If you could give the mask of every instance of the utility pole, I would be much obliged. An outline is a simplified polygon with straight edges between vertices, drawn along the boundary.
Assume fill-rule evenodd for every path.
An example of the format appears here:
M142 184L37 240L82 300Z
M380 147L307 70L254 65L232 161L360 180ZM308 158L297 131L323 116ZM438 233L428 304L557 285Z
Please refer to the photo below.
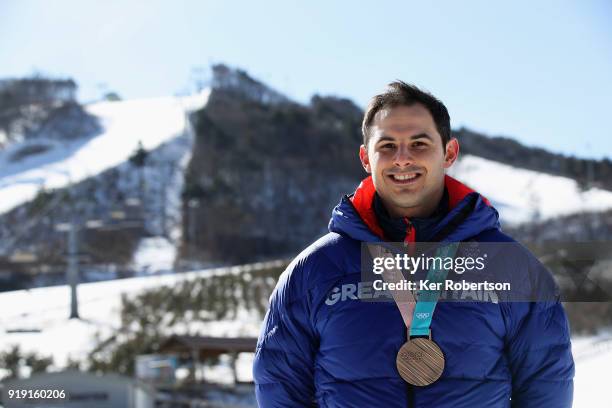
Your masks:
M79 263L78 224L77 209L75 203L75 199L73 189L73 183L69 173L68 175L69 182L67 188L70 203L71 213L69 223L64 223L56 224L54 228L58 231L64 231L68 233L67 242L67 258L66 281L70 288L70 312L69 319L79 319L78 306L77 287L79 279Z
M159 214L161 226L161 235L169 239L169 235L167 225L167 185L172 182L171 178L173 175L173 170L172 163L164 163L160 165L160 171L162 174L162 179L160 191L160 214Z
M70 319L79 318L78 307L77 289L79 268L78 259L78 233L76 221L74 217L71 218L70 227L68 233L68 257L67 280L68 284L70 285L71 297Z
M73 215L68 223L61 223L56 225L56 230L60 231L67 232L67 258L66 281L70 288L70 313L69 318L80 318L78 311L78 306L77 287L79 279L79 259L78 226L76 216Z

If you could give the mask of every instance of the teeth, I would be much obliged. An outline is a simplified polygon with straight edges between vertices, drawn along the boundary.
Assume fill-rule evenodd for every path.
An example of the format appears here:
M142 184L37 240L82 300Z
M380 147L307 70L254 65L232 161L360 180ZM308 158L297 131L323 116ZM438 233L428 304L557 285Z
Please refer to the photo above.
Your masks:
M419 174L407 175L399 175L395 174L394 176L393 174L394 179L401 181L411 180L417 177L418 175Z

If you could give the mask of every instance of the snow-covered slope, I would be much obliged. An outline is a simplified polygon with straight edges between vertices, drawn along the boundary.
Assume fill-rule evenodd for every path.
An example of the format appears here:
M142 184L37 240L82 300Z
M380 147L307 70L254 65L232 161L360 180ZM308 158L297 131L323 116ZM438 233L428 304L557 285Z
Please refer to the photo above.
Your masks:
M77 182L100 173L125 161L134 153L140 141L146 150L151 150L185 133L187 124L186 113L203 107L207 101L211 90L206 90L197 95L185 97L170 97L113 102L103 102L87 105L86 111L99 119L103 129L101 133L90 139L63 143L47 140L42 143L50 148L41 154L32 155L15 162L9 160L14 151L22 146L15 146L0 152L0 214L34 197L40 188L56 188L65 186L71 182Z
M0 152L0 214L34 197L41 188L58 188L98 174L107 169L121 165L136 150L140 141L146 150L152 150L184 134L188 124L185 113L205 106L210 94L210 88L197 95L186 97L171 97L113 102L103 102L87 105L86 112L98 118L103 130L96 137L68 142L41 139L19 143ZM500 212L503 222L514 224L564 215L582 211L598 211L612 208L612 192L594 188L583 192L574 180L519 168L474 156L465 155L450 169L449 174L468 184L489 198ZM48 149L42 153L30 155L18 161L11 161L11 157L28 143Z
M69 320L70 295L68 285L0 293L0 344L0 351L4 351L14 344L18 344L23 351L35 351L44 355L53 355L55 363L60 367L69 359L83 359L95 345L94 334L99 331L103 338L121 327L120 316L121 296L126 295L131 297L146 290L164 286L175 287L182 282L210 276L243 273L245 269L254 270L283 266L283 260L240 266L219 268L176 274L167 274L82 284L78 286L79 314L82 320ZM255 311L242 310L236 320L209 322L195 322L187 329L198 330L212 336L258 336L260 320Z
M499 212L503 222L515 224L532 221L541 220L568 214L586 211L600 211L612 208L612 192L596 188L582 191L575 180L519 168L478 157L464 154L451 168L449 174L476 190L488 198Z
M35 351L44 355L53 355L57 369L66 362L66 358L81 359L95 346L94 333L101 332L103 338L120 324L119 310L122 294L133 296L141 291L167 285L173 286L183 281L217 274L240 273L242 269L235 267L173 275L153 276L79 285L80 313L84 320L68 320L69 306L69 289L65 286L0 293L0 343L0 351L7 350L12 344L17 344L25 351ZM579 337L572 340L576 366L574 408L612 407L612 394L608 393L609 368L612 364L612 333L605 333L599 336ZM260 320L255 314L244 310L233 320L210 322L198 322L185 329L217 336L258 336ZM252 379L251 368L252 356L243 355L238 363L239 377L243 380ZM209 379L226 380L231 377L229 369L218 367L207 373ZM40 332L24 333L6 333L5 330L41 330ZM268 267L273 264L260 264L259 267Z

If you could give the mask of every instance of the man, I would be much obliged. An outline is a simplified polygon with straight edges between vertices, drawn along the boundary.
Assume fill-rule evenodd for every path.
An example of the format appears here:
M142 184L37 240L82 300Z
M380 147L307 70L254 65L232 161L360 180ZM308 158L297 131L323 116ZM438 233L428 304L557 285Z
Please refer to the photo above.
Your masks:
M361 281L361 244L365 242L467 241L484 242L514 242L500 231L497 212L482 196L444 173L457 159L460 144L450 134L450 119L446 108L439 100L413 86L398 81L391 84L385 92L373 98L365 114L362 127L364 140L358 154L368 174L351 196L346 196L334 210L327 234L301 253L281 276L273 294L257 346L254 367L257 399L261 407L497 407L571 407L574 368L571 355L567 319L559 302L438 302L430 322L430 340L439 346L445 360L440 378L423 386L411 385L401 377L396 364L399 348L412 339L407 330L409 324L395 302L366 302L366 288ZM538 263L527 250L514 265L518 276Z

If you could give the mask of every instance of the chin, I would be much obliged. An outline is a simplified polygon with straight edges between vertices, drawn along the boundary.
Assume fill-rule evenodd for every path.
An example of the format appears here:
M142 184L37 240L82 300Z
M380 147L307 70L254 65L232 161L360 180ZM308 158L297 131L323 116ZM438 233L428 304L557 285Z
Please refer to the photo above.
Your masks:
M419 201L412 200L410 201L398 201L394 203L396 207L406 210L408 210L416 208L421 206L423 204Z
M415 203L421 202L427 194L424 190L424 186L408 186L410 187L394 188L392 195L395 199L394 201L400 202Z

